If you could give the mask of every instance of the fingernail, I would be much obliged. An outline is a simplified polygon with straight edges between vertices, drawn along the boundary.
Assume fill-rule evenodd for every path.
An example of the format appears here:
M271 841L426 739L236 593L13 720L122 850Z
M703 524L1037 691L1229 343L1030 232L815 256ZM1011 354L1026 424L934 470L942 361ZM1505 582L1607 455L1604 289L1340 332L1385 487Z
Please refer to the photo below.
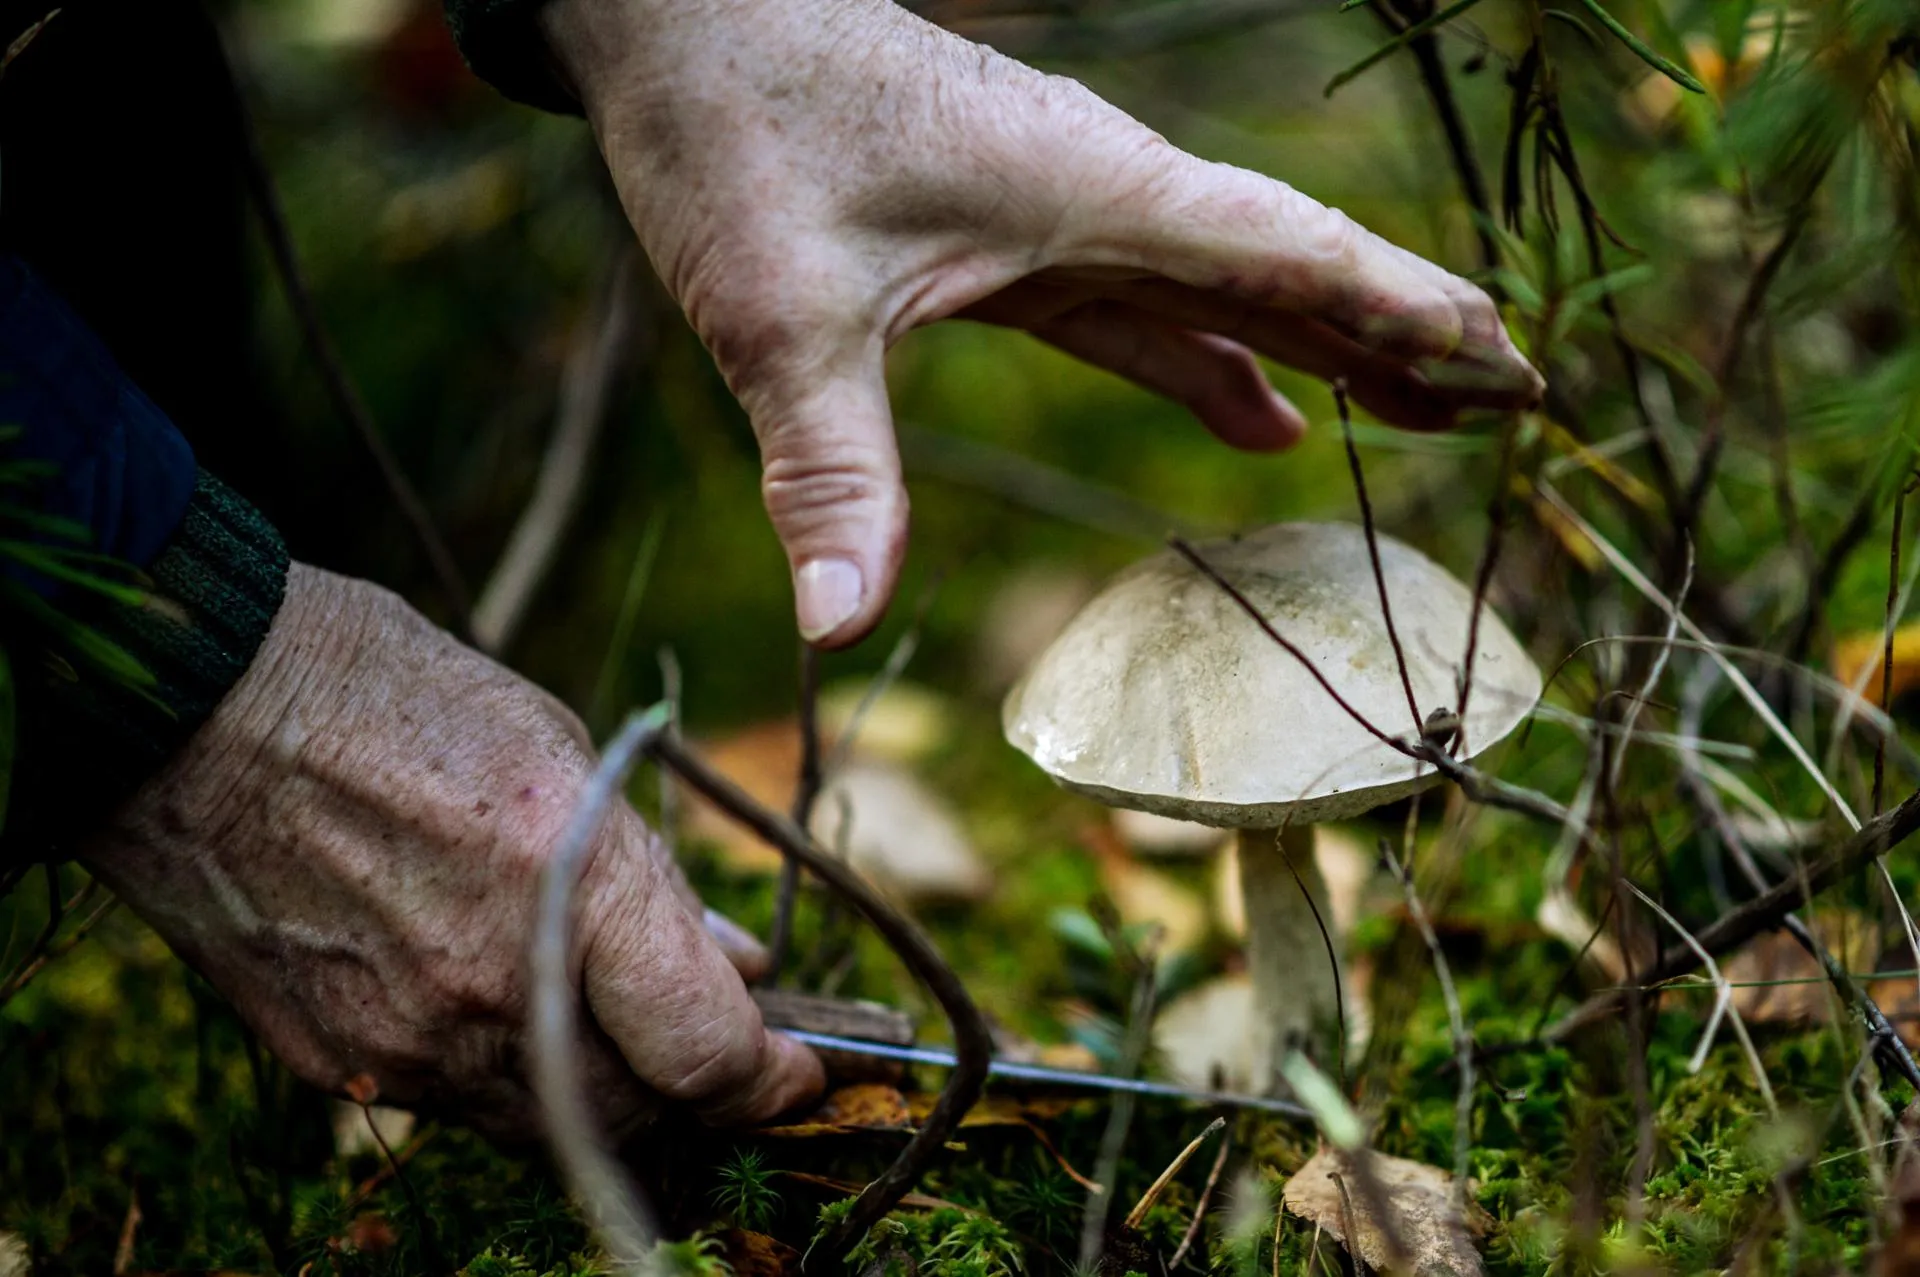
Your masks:
M731 954L764 960L767 952L759 939L729 918L711 909L705 909L703 917L706 928L720 946Z
M863 600L864 582L859 568L849 560L830 558L813 560L803 565L795 574L796 611L801 634L807 641L814 641L824 637L842 626L858 612Z

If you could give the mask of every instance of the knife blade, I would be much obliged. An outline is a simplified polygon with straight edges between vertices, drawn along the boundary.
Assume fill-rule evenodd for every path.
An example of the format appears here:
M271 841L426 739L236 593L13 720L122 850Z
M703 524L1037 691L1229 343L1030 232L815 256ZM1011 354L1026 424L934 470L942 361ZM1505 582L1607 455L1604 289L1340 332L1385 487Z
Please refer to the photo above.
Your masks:
M1310 1111L1301 1104L1283 1099L1245 1094L1191 1089L1174 1084L994 1059L989 1062L989 1076L1181 1100L1198 1104L1261 1110L1308 1122L1314 1120ZM782 1034L818 1049L948 1068L956 1067L956 1057L951 1050L883 1043L794 1028L782 1028Z

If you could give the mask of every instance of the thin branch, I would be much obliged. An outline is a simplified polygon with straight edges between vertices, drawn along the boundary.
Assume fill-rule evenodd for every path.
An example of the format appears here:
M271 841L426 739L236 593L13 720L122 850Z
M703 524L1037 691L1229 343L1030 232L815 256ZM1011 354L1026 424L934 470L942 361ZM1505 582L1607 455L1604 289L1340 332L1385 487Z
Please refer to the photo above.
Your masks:
M1729 1019L1770 1113L1778 1116L1778 1104L1763 1065L1732 999L1732 989L1712 956L1674 916L1634 883L1626 881L1622 884L1672 928L1707 971L1709 980L1716 990L1715 1005L1688 1066L1689 1073L1698 1074L1710 1050L1721 1018Z
M1093 1185L1088 1191L1084 1205L1078 1255L1078 1268L1089 1271L1097 1270L1105 1248L1107 1226L1125 1148L1137 1102L1134 1094L1121 1092L1110 1105L1093 1172ZM1137 1074L1151 1042L1158 980L1153 952L1148 951L1138 961L1125 1031L1115 1073L1128 1078Z
M1222 1175L1233 1146L1232 1136L1230 1131L1222 1140L1187 1227L1175 1252L1167 1262L1166 1267L1169 1272L1178 1268L1191 1250L1204 1220L1209 1203Z
M588 1103L578 1062L580 997L570 977L574 927L573 892L609 808L617 801L624 779L650 740L659 738L671 723L665 703L629 715L583 789L565 829L541 875L530 957L532 1007L528 1037L533 1087L544 1108L548 1136L561 1174L617 1270L647 1267L657 1230L636 1183L604 1142Z
M1414 747L1389 735L1372 723L1346 700L1300 648L1281 635L1253 603L1181 536L1173 536L1167 541L1170 546L1224 592L1277 644L1293 656L1342 710L1369 733L1391 748L1409 756L1417 756Z
M1701 948L1712 954L1723 954L1766 931L1777 928L1785 915L1804 906L1811 898L1864 867L1920 829L1920 794L1918 790L1895 808L1872 819L1801 874L1784 881L1728 913L1694 934ZM1583 1028L1620 1011L1625 991L1614 988L1594 995L1538 1036L1541 1042L1562 1043ZM1664 951L1657 962L1640 977L1640 988L1650 988L1698 969L1698 956L1687 945L1675 945Z
M823 850L787 818L766 809L671 736L654 736L647 752L725 814L812 872L861 913L934 997L949 1019L955 1043L956 1064L947 1084L919 1131L886 1170L867 1186L848 1214L817 1247L822 1271L839 1261L904 1195L958 1127L959 1120L976 1101L985 1082L993 1051L989 1026L963 984L923 933L892 907L859 874Z
M1409 43L1423 85L1440 126L1463 198L1474 213L1474 229L1483 267L1490 271L1499 266L1499 247L1491 228L1494 214L1486 181L1454 93L1435 31L1418 33ZM1383 4L1373 6L1382 23L1397 34L1406 27L1397 25Z
M1395 855L1384 836L1379 842L1380 855L1402 887L1409 914L1429 950L1447 1010L1459 1075L1455 1109L1454 1168L1455 1187L1462 1219L1468 1218L1471 1201L1470 1167L1473 1098L1476 1084L1473 1060L1474 1046L1447 960L1416 889L1412 876Z
M1422 729L1424 717L1414 691L1406 658L1395 624L1378 545L1378 537L1361 461L1354 441L1345 381L1337 378L1332 385L1342 430L1344 444L1362 519L1362 526L1385 627L1416 734Z
M1458 728L1450 749L1456 754L1470 754L1466 717L1472 693L1481 626L1486 610L1486 598L1503 547L1508 517L1508 502L1519 427L1519 414L1515 413L1506 417L1494 489L1488 503L1489 531L1476 569L1466 642L1455 712Z
M1225 1128L1226 1120L1223 1116L1216 1116L1201 1133L1188 1143L1148 1188L1123 1220L1122 1229L1126 1231L1137 1230L1148 1212L1172 1180L1184 1167L1205 1141ZM1222 1148L1228 1143L1222 1140Z
M561 544L577 513L596 446L606 420L613 387L630 360L637 325L635 251L625 233L606 276L594 314L573 342L561 377L557 418L530 497L473 609L471 627L474 644L488 654L500 655L517 635L536 596L556 562Z
M1679 518L1679 531L1686 532L1695 522L1712 483L1725 441L1724 421L1732 384L1744 355L1748 334L1763 308L1774 281L1811 220L1815 197L1831 165L1832 155L1816 166L1807 188L1790 211L1783 234L1756 266L1738 305L1723 346L1715 374L1715 390L1709 401L1696 471L1689 484Z
M42 949L38 955L25 963L0 985L0 1007L4 1005L35 979L46 967L73 950L104 921L118 905L118 899L110 897L99 904L61 940Z
M797 828L808 831L823 784L822 751L818 714L820 652L811 643L801 641L799 649L798 729L802 753L789 817ZM791 945L793 920L799 887L799 862L792 856L784 856L778 882L775 912L769 942L768 984L776 983L785 967Z
M324 325L299 261L278 193L260 147L250 111L237 79L229 72L227 85L238 122L238 146L244 179L290 309L337 412L348 421L375 464L392 501L409 526L434 575L451 614L451 628L462 638L471 634L471 596L459 567L420 495L405 472L342 361Z
M1895 497L1893 521L1889 547L1889 565L1882 660L1880 707L1889 713L1892 708L1892 681L1894 661L1895 631L1898 619L1902 525L1907 498L1920 486L1920 474L1910 478ZM1886 738L1884 733L1876 743L1871 794L1872 811L1877 815L1883 806L1886 751Z
M1870 994L1820 942L1799 915L1790 912L1782 918L1782 927L1822 968L1838 995L1851 1009L1877 1043L1885 1062L1920 1092L1920 1067ZM1729 818L1717 792L1703 774L1698 750L1684 746L1680 752L1683 782L1694 806L1719 838L1743 876L1755 891L1764 891L1769 887L1738 827ZM1687 688L1682 701L1681 740L1691 742L1702 718L1707 677L1715 672L1712 666L1704 666Z
M1668 613L1691 638L1705 645L1709 654L1756 713L1807 772L1852 829L1862 828L1858 817L1769 704L1708 636L1665 596L1639 569L1571 507L1551 485L1541 482L1536 489L1548 502L1597 548L1613 567L1636 591Z

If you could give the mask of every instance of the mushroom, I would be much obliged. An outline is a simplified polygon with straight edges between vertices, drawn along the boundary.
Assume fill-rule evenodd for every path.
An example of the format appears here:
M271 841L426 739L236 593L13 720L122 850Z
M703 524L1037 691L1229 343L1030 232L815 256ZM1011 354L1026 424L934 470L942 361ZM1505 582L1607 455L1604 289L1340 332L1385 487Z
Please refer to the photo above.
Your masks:
M1165 552L1127 568L1081 611L1006 697L1002 715L1005 736L1060 784L1104 803L1237 830L1253 989L1252 1048L1256 1084L1279 1090L1277 1068L1293 1048L1328 1063L1336 1037L1336 980L1308 893L1328 913L1313 854L1313 823L1352 817L1430 786L1437 773L1378 739L1343 709L1302 663L1268 636L1225 591L1176 553ZM1362 529L1342 524L1289 523L1198 546L1199 554L1304 655L1353 710L1389 736L1415 740L1422 731L1408 705ZM1384 536L1377 537L1383 577L1419 716L1458 706L1456 678L1474 604L1469 590L1420 552ZM1461 758L1490 748L1524 718L1541 691L1541 674L1491 610L1482 610Z

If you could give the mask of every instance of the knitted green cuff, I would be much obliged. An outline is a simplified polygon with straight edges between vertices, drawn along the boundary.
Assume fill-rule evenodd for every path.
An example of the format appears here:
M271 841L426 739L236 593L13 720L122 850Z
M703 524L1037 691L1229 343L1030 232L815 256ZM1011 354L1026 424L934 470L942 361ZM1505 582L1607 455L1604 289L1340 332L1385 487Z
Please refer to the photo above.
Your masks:
M146 568L146 600L140 607L95 601L73 607L74 617L136 660L151 679L128 680L48 654L13 653L19 697L18 750L4 837L8 858L57 859L167 762L207 718L248 667L266 636L284 595L290 559L280 536L259 512L203 469L183 520L159 557Z
M538 108L559 113L581 114L581 107L556 73L546 43L533 18L544 0L445 0L446 14L456 43L471 69L507 97Z

